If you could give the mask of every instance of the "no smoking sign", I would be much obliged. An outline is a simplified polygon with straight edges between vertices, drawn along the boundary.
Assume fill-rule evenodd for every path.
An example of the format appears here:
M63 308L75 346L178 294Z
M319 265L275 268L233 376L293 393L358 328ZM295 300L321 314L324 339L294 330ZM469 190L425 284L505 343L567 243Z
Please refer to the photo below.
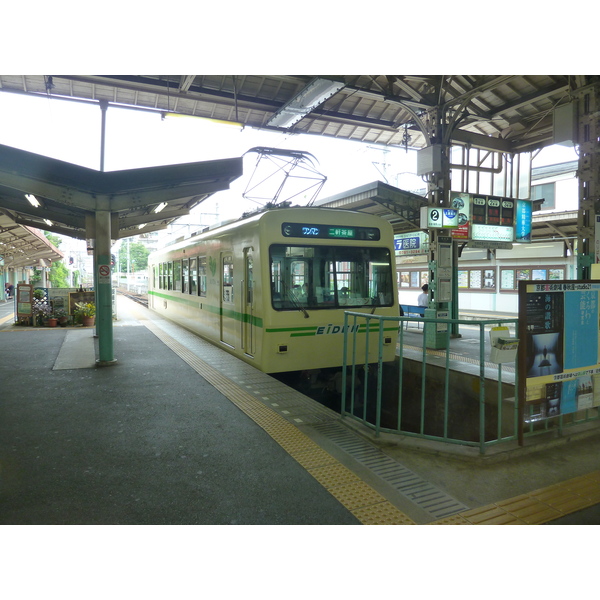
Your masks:
M110 274L111 270L110 265L99 265L98 270L98 282L101 283L110 283Z

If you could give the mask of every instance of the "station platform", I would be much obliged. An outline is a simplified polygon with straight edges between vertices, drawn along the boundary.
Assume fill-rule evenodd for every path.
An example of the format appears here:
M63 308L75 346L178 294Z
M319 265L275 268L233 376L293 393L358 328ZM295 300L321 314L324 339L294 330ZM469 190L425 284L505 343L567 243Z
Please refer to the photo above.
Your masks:
M600 435L566 438L492 460L378 442L346 423L340 415L119 294L114 332L115 366L96 368L97 344L92 327L38 328L14 326L10 304L0 303L0 369L2 385L0 409L0 523L6 525L92 524L149 525L318 525L551 524L600 524Z

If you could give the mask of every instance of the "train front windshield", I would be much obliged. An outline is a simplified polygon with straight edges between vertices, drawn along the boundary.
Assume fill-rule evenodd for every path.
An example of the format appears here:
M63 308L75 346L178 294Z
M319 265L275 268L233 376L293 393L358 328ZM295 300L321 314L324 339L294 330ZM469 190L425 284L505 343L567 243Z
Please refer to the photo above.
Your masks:
M270 252L272 305L277 310L356 308L367 306L392 306L394 301L391 257L389 249L383 248L325 246L305 246L271 245Z

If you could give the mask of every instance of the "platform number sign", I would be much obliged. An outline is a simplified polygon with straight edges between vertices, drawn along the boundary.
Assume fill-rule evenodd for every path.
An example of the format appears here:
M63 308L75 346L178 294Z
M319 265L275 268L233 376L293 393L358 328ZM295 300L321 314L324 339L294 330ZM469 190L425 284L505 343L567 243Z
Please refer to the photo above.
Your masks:
M454 228L458 226L458 211L454 209L439 207L421 207L421 227L429 229L432 228Z

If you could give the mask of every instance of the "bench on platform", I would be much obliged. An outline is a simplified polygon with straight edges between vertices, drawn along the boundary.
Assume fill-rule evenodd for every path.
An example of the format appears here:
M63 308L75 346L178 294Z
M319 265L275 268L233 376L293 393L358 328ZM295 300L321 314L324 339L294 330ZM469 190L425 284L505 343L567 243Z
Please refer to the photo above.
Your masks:
M415 316L424 317L424 312L427 307L414 305L408 305L400 304L403 312L403 316ZM408 321L406 321L406 329L408 329ZM417 322L418 327L420 327L419 323Z

